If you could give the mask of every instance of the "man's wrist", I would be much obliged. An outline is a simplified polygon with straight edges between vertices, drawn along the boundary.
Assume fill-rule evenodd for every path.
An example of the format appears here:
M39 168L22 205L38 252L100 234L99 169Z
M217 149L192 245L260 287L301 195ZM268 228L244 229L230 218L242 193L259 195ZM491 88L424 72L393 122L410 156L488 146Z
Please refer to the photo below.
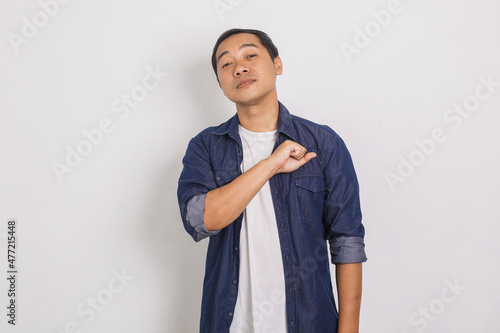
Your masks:
M339 318L338 333L359 333L359 317L357 318L342 318L342 314L339 313Z
M274 163L267 158L267 159L262 160L258 163L266 175L268 180L274 176L275 174L279 173L279 171L274 164Z

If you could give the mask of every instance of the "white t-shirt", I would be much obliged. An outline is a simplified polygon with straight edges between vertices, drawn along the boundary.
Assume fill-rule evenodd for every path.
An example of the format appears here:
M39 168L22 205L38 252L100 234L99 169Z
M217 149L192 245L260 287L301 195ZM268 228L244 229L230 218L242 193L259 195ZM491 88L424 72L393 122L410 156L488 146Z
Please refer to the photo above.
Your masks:
M232 324L230 329L230 333L270 333L287 332L284 273L279 238L276 219L269 182L265 184L247 206L244 212L240 237L240 265L238 295ZM242 141L243 153L242 172L245 172L262 160L270 156L276 140L277 131L269 132L250 132L239 125L239 133Z

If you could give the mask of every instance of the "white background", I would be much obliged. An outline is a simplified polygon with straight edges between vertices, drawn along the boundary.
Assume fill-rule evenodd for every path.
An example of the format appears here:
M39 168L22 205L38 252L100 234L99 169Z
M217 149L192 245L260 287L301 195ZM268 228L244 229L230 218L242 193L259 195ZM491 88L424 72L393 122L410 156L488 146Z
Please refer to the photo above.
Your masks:
M72 1L59 5L56 13L45 22L39 1L0 0L0 69L0 251L2 277L7 274L7 219L18 219L17 326L7 325L7 280L0 279L0 332L197 332L207 239L196 244L182 228L175 190L188 140L206 127L222 123L236 112L233 105L221 94L210 64L211 49L220 33L232 27L256 28L268 32L278 47L284 63L284 74L277 80L279 98L292 113L332 127L342 136L352 154L360 182L368 261L365 265L360 331L368 333L459 332L497 332L500 325L500 269L498 264L500 223L499 128L500 86L496 86L458 126L442 117L455 105L472 100L481 77L500 83L500 3L492 0L459 1L401 0L389 23L382 28L371 13L389 9L388 1L277 1L221 0L227 5L218 12L212 0L168 1ZM67 146L74 150L86 138L81 131L95 129L107 117L114 128L73 168L58 179L53 163L66 164ZM123 95L138 92L149 67L168 73L127 116L113 112L112 103ZM386 179L386 172L397 174L401 160L411 158L419 164L391 187ZM425 156L414 141L431 139L434 128L441 128L446 138ZM369 44L347 57L340 46L356 46L356 36L368 26L370 30ZM23 27L36 16L39 30L16 46L11 41L13 34L23 39ZM124 273L129 279L121 285L114 275ZM104 303L91 310L91 299Z

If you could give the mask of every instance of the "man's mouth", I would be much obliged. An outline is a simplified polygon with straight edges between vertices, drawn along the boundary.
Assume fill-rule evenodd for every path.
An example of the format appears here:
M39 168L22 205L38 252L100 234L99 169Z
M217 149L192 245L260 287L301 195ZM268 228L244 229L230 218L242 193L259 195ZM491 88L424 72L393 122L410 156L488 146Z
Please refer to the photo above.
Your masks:
M237 84L237 89L244 88L253 84L256 80L251 78L247 78L242 80Z

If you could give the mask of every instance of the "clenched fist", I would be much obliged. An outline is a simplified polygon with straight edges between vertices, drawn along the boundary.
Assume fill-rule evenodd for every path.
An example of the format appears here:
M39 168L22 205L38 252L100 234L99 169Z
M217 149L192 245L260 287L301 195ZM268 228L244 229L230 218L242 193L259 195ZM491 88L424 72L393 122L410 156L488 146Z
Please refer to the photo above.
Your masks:
M281 144L268 159L267 159L274 168L274 173L288 173L298 169L300 167L311 160L312 158L316 157L316 153L312 152L308 153L307 152L306 148L297 143L290 140L287 140Z

